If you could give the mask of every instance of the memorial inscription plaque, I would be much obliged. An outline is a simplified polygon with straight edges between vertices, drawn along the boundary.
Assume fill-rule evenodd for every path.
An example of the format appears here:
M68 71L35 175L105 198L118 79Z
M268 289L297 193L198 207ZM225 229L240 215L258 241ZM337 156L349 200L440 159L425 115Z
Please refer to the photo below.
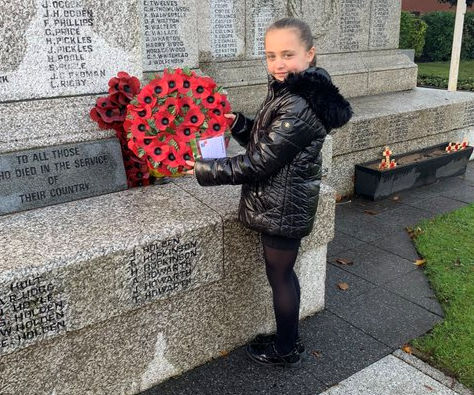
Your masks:
M164 298L188 288L192 285L193 281L194 268L199 258L200 250L196 240L187 238L186 240L182 237L177 237L170 239L156 242L143 246L135 248L129 259L129 282L131 293L131 298L134 304L143 304L157 299Z
M18 151L0 155L0 215L69 201L126 189L127 183L119 143L116 138L104 140L48 147L24 151Z
M186 66L192 68L198 67L198 51L197 20L196 10L197 2L192 0L143 0L143 67L145 72L162 70L166 67L182 67Z
M121 70L126 70L133 75L140 75L140 54L133 42L133 34L129 35L129 42L124 46L112 45L107 38L98 34L95 28L98 14L117 12L113 9L103 9L99 4L81 0L67 1L45 0L23 0L19 2L3 2L0 29L2 36L0 43L1 62L0 67L0 101L18 100L34 98L105 92L109 78ZM138 15L129 15L126 26L131 30L138 30ZM11 40L4 40L3 32L17 32L6 36ZM118 0L116 7L125 6L124 0ZM113 35L115 31L110 31L107 35ZM18 13L17 6L23 13Z
M65 313L67 307L61 291L55 281L46 278L45 274L32 275L22 279L9 281L0 285L0 355L13 351L18 348L34 343L40 339L53 337L66 331L67 326Z

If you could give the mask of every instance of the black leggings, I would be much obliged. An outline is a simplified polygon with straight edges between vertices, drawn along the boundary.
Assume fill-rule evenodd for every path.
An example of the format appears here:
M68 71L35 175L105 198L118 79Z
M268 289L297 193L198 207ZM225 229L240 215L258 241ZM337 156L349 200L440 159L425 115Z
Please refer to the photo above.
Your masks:
M299 312L300 302L300 285L296 274L293 269L297 256L300 243L300 239L291 239L283 237L262 234L262 239L267 277L272 289L274 310L277 329L277 333L275 344L277 351L282 354L287 354L294 348L296 339L298 335Z

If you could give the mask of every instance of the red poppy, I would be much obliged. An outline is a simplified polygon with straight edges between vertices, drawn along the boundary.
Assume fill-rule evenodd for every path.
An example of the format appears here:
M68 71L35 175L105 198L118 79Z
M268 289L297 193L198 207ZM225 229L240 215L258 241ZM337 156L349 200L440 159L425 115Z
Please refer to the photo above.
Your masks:
M140 106L143 106L148 105L152 107L155 106L157 100L155 96L153 94L153 90L152 86L148 85L147 86L143 88L139 94L137 96L137 100Z
M176 132L175 138L180 141L183 142L188 142L191 140L196 138L196 136L197 128L195 128L189 125L182 123L177 127Z
M208 130L210 134L214 135L218 135L222 134L225 130L227 125L225 121L216 117L211 117L208 122L208 127L206 131L207 132Z
M173 97L168 97L163 105L164 109L165 108L171 113L173 106L174 108L175 114L177 113L178 105L179 105L179 101L177 98Z
M185 74L181 74L181 79L178 86L178 92L182 94L186 94L191 88L192 90L193 80L194 78Z
M229 102L227 98L227 95L221 94L220 97L221 97L220 104L223 110L224 114L230 113L231 111L231 107Z
M173 173L166 167L168 166L160 162L160 164L156 169L160 174L162 176L172 176Z
M172 126L171 125L175 118L175 116L169 112L166 108L162 107L157 113L155 113L154 117L156 128L161 131L167 130L165 129Z
M170 146L165 142L162 142L157 139L155 139L152 143L146 146L144 146L144 149L146 153L153 161L157 163L162 161L165 160L170 150Z
M184 161L183 167L187 169L191 168L191 166L189 166L184 162L189 160L194 160L194 156L192 150L190 146L186 145L184 149L180 150L180 155L182 159Z
M193 107L197 107L194 101L191 97L185 96L180 98L179 97L178 102L179 114L184 115L186 114L188 110L189 110Z
M187 112L183 122L184 124L191 125L197 127L199 127L203 122L205 118L204 114L200 111L198 107L193 107L195 108L192 108Z
M210 87L209 82L204 79L204 77L200 77L192 81L192 89L193 97L197 99L201 99L204 97L208 96L212 91L212 87Z
M124 121L125 118L125 114L121 114L121 113L120 109L116 107L114 108L106 108L96 107L98 113L104 122L109 123L115 122Z
M143 106L139 106L137 107L133 106L129 106L127 111L131 114L133 114L134 118L148 119L152 117L152 110L151 106L147 105Z
M119 72L116 76L109 80L109 94L114 95L120 93L129 101L139 92L140 88L140 81L135 77L131 76L125 72Z
M166 165L173 168L173 167L177 167L185 164L184 159L180 157L179 153L173 145L169 145L169 150L167 155L165 159L162 161L163 165Z
M147 86L151 88L154 94L158 97L162 98L166 96L168 94L169 90L168 86L167 81L161 78L154 78Z
M177 73L169 73L165 68L162 79L166 81L168 88L168 93L178 90L178 87L182 85L183 83L183 76Z
M139 118L135 118L134 120L133 118L130 128L130 130L135 137L137 137L141 135L145 135L145 132L150 131L151 129L150 125L144 120Z
M137 144L131 139L128 142L127 146L130 151L134 153L137 157L139 157L138 148L139 148Z
M97 122L100 129L109 129L110 125L105 122L104 122L102 118L99 114L96 107L93 107L90 112L90 116L93 121Z
M203 106L209 109L215 109L220 107L221 96L220 94L216 92L217 93L210 93L206 96L202 96L202 102Z

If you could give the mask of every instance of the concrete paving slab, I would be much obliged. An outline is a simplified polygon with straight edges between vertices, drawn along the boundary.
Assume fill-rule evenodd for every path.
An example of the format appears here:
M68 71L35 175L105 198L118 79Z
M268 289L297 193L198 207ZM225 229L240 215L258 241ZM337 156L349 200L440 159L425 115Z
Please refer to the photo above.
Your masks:
M444 385L459 394L464 395L472 395L472 392L466 387L460 383L455 379L446 375L413 355L406 353L399 349L394 352L393 355L405 362Z
M452 211L460 208L465 206L466 202L460 201L461 199L456 200L455 201L456 197L452 198L445 197L440 195L410 203L409 205L417 208L421 208L429 211L433 213L433 215L437 215ZM473 201L474 199L474 186L473 189Z
M375 284L381 285L394 279L403 274L411 271L415 269L413 262L391 253L383 250L371 244L364 244L363 248L359 248L345 251L328 258L328 262L336 264L340 268L365 279ZM353 261L353 265L342 265L336 262L336 258L343 258Z
M335 230L346 234L366 242L374 241L394 232L398 230L401 227L394 223L378 221L376 216L370 216L366 214L352 215L353 216L345 215L339 215L336 210Z
M429 211L406 205L404 205L397 208L380 214L375 217L375 219L384 225L389 225L396 226L398 229L413 225L421 221L421 220L433 217L433 214Z
M422 395L431 394L455 395L455 392L414 367L392 355L389 355L324 392L322 394L331 395L350 395L354 394L375 395L388 395L399 394Z
M346 271L339 268L332 264L328 264L326 274L326 300L325 304L326 308L331 308L339 305L343 305L350 301L356 297L375 288L377 286L359 277L354 275ZM338 285L340 283L346 283L350 287L346 290L342 290Z
M389 348L330 312L326 310L313 317L306 319L301 331L301 336L306 346L305 359L312 367L312 371L317 378L329 386L334 384L369 365L391 352ZM302 393L295 388L294 394Z
M398 348L410 340L424 334L431 329L434 325L442 320L441 316L436 315L400 296L380 287L356 297L353 301L342 306L332 307L330 311L381 342L393 348Z
M421 268L418 268L406 274L405 274L386 284L385 285L387 289L396 293L410 300L414 303L442 317L444 316L443 311L433 291L430 286L427 278Z
M385 237L371 242L369 243L379 248L399 256L413 262L420 258L417 252L413 242L405 229L394 232L389 237Z
M359 247L363 248L362 245L365 244L362 240L357 239L349 235L336 231L334 237L332 241L328 243L327 256L335 255L342 251L346 251L350 249L360 248Z
M474 186L464 184L460 186L446 191L441 193L441 195L449 198L464 202L468 204L474 202Z

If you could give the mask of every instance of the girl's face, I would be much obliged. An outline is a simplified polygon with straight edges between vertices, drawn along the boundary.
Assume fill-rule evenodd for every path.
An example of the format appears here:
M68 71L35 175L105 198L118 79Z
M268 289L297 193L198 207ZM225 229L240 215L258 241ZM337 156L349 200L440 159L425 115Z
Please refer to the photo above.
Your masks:
M315 49L313 46L308 52L299 37L297 29L275 29L268 31L265 37L265 52L268 72L278 80L283 81L290 72L301 72L308 68L315 54Z

